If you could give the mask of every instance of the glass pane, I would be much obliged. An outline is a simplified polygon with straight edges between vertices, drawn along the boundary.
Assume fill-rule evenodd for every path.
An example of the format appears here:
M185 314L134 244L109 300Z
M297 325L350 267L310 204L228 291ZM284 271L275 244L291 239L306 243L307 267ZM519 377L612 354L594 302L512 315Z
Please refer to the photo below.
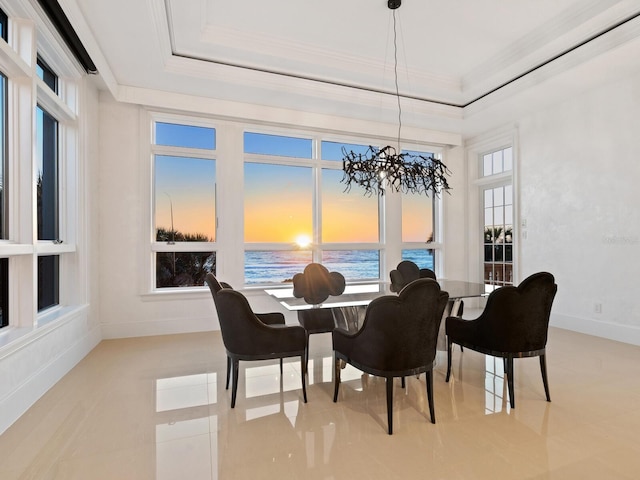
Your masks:
M503 161L502 150L496 152L494 152L492 156L493 158L493 164L492 171L493 169L493 174L501 173L503 170Z
M245 132L244 137L244 152L258 154L273 155L302 158L312 158L312 143L311 139L300 138Z
M494 223L497 225L503 225L504 223L504 207L495 207L494 210Z
M205 284L205 275L210 272L215 274L216 270L216 252L156 252L156 288L179 287L202 286Z
M0 38L2 38L5 42L8 41L8 18L5 12L0 9Z
M216 130L212 128L178 124L157 122L155 125L156 130L155 135L155 141L157 145L161 145L212 150L216 148Z
M37 179L37 223L39 240L58 240L58 165L57 138L58 122L49 114L38 106L36 111Z
M380 254L378 250L346 250L342 251L322 251L322 264L330 271L336 271L342 274L347 281L376 279L380 279Z
M508 185L504 187L505 203L507 205L512 205L513 203L513 189L512 185Z
M38 312L53 306L58 305L59 301L59 255L51 256L38 256Z
M7 213L8 205L6 199L5 177L6 165L6 136L7 100L7 82L6 77L0 74L0 239L8 239L8 233L7 223L8 217Z
M312 199L313 185L311 168L253 163L245 163L244 176L244 194L245 198L244 213L244 226L245 242L283 242L292 244L301 236L313 239L312 218Z
M8 282L8 268L9 262L8 258L0 258L0 328L9 325L9 318L8 299L9 295Z
M513 152L512 147L511 147L504 149L504 171L508 171L512 170L513 166Z
M347 152L352 151L357 154L365 154L369 148L369 145L364 145L341 143L337 142L323 141L321 143L321 160L331 160L342 161L344 155L342 149L344 148Z
M492 160L492 156L491 154L487 154L483 156L483 176L490 176L492 173L492 167L493 165Z
M408 260L414 262L420 268L428 268L435 271L434 264L434 250L428 249L402 249L402 260Z
M36 72L37 76L45 82L45 83L53 92L58 93L58 77L48 65L39 57L37 57Z
M504 205L504 191L503 187L499 187L494 189L493 188L493 193L494 205L496 206L500 206Z
M492 207L493 205L493 190L489 189L484 191L484 207Z
M424 194L410 193L402 193L402 242L429 242L434 240L433 197Z
M484 223L485 227L488 226L492 226L493 224L493 209L491 208L487 208L484 210L485 214L485 218Z
M504 209L505 214L505 218L504 220L505 224L512 224L513 222L513 208L510 204L509 206L505 206L505 211Z
M505 232L504 236L505 238L505 243L513 243L513 225L509 224L505 226Z
M155 215L156 241L208 241L212 242L216 240L216 197L215 192L216 184L215 161L211 160L186 157L155 156Z
M294 251L245 251L245 284L249 285L256 284L277 284L291 282L294 275L303 271L306 265L312 262L312 252L308 250L296 250Z
M322 169L322 242L326 243L345 242L363 243L370 242L378 242L379 237L378 210L378 196L365 196L359 191L344 192L345 185L341 181L344 173L340 170Z

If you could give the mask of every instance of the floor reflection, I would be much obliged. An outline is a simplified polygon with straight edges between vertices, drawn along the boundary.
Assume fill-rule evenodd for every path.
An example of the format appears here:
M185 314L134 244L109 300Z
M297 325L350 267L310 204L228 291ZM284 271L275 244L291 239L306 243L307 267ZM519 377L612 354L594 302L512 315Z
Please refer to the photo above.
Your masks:
M518 361L516 376L517 409L509 408L503 361L468 350L454 352L452 380L445 384L446 362L439 358L434 373L435 426L429 420L424 376L407 378L407 388L394 381L394 436L386 435L385 379L366 375L349 365L341 373L343 384L337 404L333 402L333 360L330 335L317 335L310 353L308 403L303 402L300 384L300 361L284 362L284 374L280 376L278 361L241 362L237 406L230 409L231 391L225 389L226 357L219 332L103 342L0 437L0 478L4 480L39 479L56 480L169 479L173 480L250 479L434 478L515 479L572 478L637 478L640 462L637 432L640 428L640 348L552 328L547 358L552 402L546 402L538 361Z

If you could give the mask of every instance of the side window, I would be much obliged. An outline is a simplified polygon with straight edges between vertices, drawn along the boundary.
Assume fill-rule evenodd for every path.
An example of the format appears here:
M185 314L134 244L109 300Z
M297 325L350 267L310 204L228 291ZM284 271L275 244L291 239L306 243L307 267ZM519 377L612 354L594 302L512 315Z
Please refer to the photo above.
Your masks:
M59 318L66 312L87 302L84 289L76 287L84 272L76 266L83 260L78 257L76 241L83 238L77 230L84 211L84 178L80 164L84 159L79 137L79 119L85 104L80 97L82 74L72 57L68 56L60 43L47 35L47 25L37 18L32 22L10 22L8 16L0 9L0 42L6 42L0 50L0 181L0 326L33 328ZM20 25L20 35L8 35L8 29L14 25ZM24 69L24 65L33 65L33 70ZM12 305L14 298L20 300Z
M487 153L482 155L482 175L490 181L482 187L483 225L483 260L484 282L489 285L503 286L513 283L513 261L514 243L513 226L514 216L513 187L510 175L507 179L502 176L493 183L490 177L511 172L513 168L512 147L502 149Z
M155 268L155 288L202 286L207 273L216 270L216 162L215 158L216 140L216 130L210 127L164 122L155 122L153 152L153 221L154 227L152 249Z
M36 112L37 175L36 182L37 218L37 230L38 240L51 240L59 243L59 198L58 155L58 121L38 105ZM59 304L59 255L44 255L38 257L38 312Z

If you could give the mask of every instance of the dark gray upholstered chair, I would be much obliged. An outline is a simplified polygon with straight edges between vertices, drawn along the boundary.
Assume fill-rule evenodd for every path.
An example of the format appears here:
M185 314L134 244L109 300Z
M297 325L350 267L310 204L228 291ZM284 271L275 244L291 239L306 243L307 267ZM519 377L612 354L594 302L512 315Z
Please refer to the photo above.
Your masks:
M239 367L239 360L249 361L253 360L280 359L280 369L282 375L282 358L300 356L303 399L307 402L305 377L306 339L304 329L298 326L285 326L283 316L281 322L278 314L261 314L261 319L253 312L246 298L241 293L220 284L212 273L208 273L205 280L211 291L220 324L221 331L227 355L227 390L229 385L229 374L232 370L232 395L231 408L235 407L237 391ZM265 323L265 319L274 323Z
M479 317L473 320L464 320L458 317L447 317L445 328L447 336L448 356L446 382L450 378L452 355L452 344L457 344L488 355L504 358L511 408L515 408L513 359L517 358L539 356L542 376L547 401L551 401L549 391L546 367L546 347L549 321L552 305L557 289L553 275L545 271L529 276L517 286L504 286L493 291L488 297L485 309Z
M386 378L388 433L392 435L393 395L393 378L426 373L426 388L429 404L431 420L435 424L433 396L433 376L432 372L435 362L438 331L449 295L442 291L437 282L431 279L420 279L413 282L396 295L388 295L374 299L368 306L362 327L358 332L350 333L342 329L335 329L332 334L335 364L334 383L334 402L337 401L340 382L341 361L348 363L360 370L369 374Z
M283 314L278 312L271 312L267 313L254 313L263 323L270 325L285 325L285 318ZM204 278L212 294L215 303L216 293L223 288L228 288L232 289L231 285L225 282L219 282L215 276L212 273L211 276ZM231 371L231 358L227 356L226 388L227 390L229 388L229 384ZM283 362L281 357L280 362L280 373L283 374Z
M329 272L322 264L312 263L305 267L303 273L298 273L293 276L293 295L297 298L303 298L309 305L318 305L322 303L330 296L338 296L344 292L346 283L343 275L337 272ZM298 310L298 319L300 324L305 330L307 338L307 357L305 361L305 368L308 361L308 341L311 334L331 332L335 327L335 323L332 310L328 308L312 308L304 310Z
M390 272L390 277L391 283L390 288L392 292L399 292L409 283L420 278L427 278L436 279L436 275L433 270L426 268L421 269L412 261L405 260L399 263L396 268Z

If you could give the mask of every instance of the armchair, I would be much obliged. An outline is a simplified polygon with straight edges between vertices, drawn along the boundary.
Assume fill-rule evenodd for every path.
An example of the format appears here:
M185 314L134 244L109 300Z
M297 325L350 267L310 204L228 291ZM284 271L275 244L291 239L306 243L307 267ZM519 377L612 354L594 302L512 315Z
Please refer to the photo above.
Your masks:
M363 324L360 330L354 333L350 333L342 329L334 329L332 335L335 365L334 372L334 402L337 402L340 383L341 360L366 373L386 378L388 433L392 435L393 399L393 378L426 373L426 387L430 410L431 422L435 424L435 417L433 399L433 376L432 372L435 362L438 331L448 299L448 293L442 292L437 282L431 279L420 279L413 282L401 291L398 296L388 295L374 299L368 306Z
M514 376L513 359L518 358L539 356L541 372L547 401L551 401L549 391L546 366L546 347L549 321L552 305L557 289L553 275L544 271L530 276L516 286L504 286L493 291L489 296L483 313L474 320L464 320L458 317L450 317L446 319L447 348L448 354L446 382L450 379L453 343L491 356L502 357L504 361L511 407L515 408L514 387Z
M254 313L260 321L268 325L285 325L285 319L283 314L279 312L270 312L268 313ZM234 289L227 282L219 282L213 274L210 274L205 277L205 282L208 286L215 302L216 295L221 289L225 288ZM228 389L229 385L231 370L231 358L227 355L226 389ZM280 373L283 374L283 362L281 357L280 362Z
M306 336L303 328L298 326L287 326L283 323L267 324L260 320L253 312L246 298L241 293L230 288L223 288L212 273L206 275L206 281L212 293L220 324L223 341L227 354L227 390L228 385L230 365L233 371L231 408L235 408L240 360L246 361L279 358L281 371L283 358L300 356L303 399L307 402L304 365L306 348Z

